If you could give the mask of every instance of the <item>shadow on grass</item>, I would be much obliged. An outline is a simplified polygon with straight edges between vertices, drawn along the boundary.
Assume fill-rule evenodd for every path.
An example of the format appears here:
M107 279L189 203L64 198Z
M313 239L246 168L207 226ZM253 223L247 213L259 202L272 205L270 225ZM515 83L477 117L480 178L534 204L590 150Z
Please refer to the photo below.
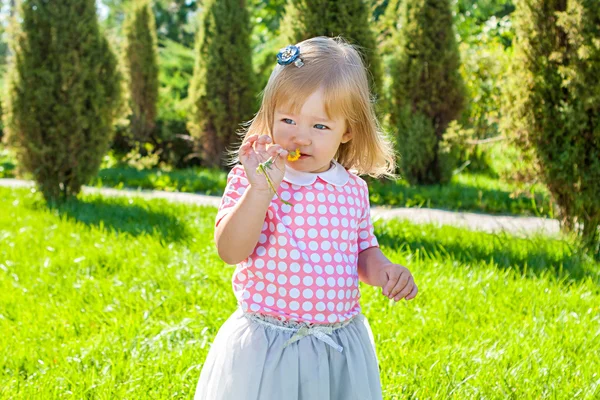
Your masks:
M445 185L426 185L410 186L402 181L378 180L366 176L369 187L371 205L385 205L395 207L418 207L442 209L452 211L463 211L485 213L500 215L523 215L547 217L551 216L550 209L550 200L545 194L535 193L535 201L524 194L511 198L511 193L505 190L489 188L480 188L457 182L451 182Z
M185 240L192 236L183 222L171 214L150 210L136 204L126 204L127 199L106 199L99 197L93 198L73 199L61 204L47 204L51 208L57 210L59 214L78 221L89 226L103 227L118 232L128 233L133 236L147 235L158 236L167 242L177 242Z
M590 277L595 283L600 283L600 265L596 264L576 245L569 242L541 237L518 238L506 233L471 232L448 226L438 227L426 225L419 226L410 224L404 221L377 221L375 225L375 233L381 246L396 250L425 253L433 258L454 260L468 264L492 262L500 268L507 269L512 268L529 277L533 276L538 277L545 273L550 273L558 279L565 279L569 281L580 281Z
M110 168L105 168L99 171L98 175L89 183L94 186L123 187L160 190L178 191L192 193L201 193L209 195L222 195L226 184L227 173L221 171L217 169L201 168L188 168L179 170L167 171L161 170L156 168L143 170L138 170L128 166L117 166Z
M0 160L0 178L14 178L15 176L15 168L16 168L15 164L9 161L3 162L5 161Z

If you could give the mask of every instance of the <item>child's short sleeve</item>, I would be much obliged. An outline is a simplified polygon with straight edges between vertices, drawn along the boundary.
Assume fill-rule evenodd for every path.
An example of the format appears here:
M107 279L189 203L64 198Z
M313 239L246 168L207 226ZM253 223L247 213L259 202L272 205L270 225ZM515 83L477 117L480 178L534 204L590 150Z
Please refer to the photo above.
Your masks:
M363 183L361 193L362 202L364 206L362 212L362 214L358 228L358 251L359 253L371 247L379 247L378 241L375 235L370 212L370 206L368 186L363 179Z
M215 221L215 227L218 225L222 218L226 216L237 203L249 185L243 165L237 165L228 173L226 187L220 203Z

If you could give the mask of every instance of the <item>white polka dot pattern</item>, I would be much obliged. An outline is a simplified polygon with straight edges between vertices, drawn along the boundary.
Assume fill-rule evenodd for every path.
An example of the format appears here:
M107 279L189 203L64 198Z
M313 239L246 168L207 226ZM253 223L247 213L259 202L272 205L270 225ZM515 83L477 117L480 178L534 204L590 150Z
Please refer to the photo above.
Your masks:
M238 264L233 276L232 286L241 308L246 312L251 311L272 315L284 319L329 323L345 321L360 312L357 264L359 253L367 248L380 246L374 234L369 210L368 187L363 179L349 172L351 178L341 187L328 183L319 177L313 185L300 186L283 181L278 190L278 194L294 206L285 206L275 195L268 209L259 239L253 252L247 259ZM215 227L238 201L249 184L242 166L237 164L228 174L227 185L215 220Z

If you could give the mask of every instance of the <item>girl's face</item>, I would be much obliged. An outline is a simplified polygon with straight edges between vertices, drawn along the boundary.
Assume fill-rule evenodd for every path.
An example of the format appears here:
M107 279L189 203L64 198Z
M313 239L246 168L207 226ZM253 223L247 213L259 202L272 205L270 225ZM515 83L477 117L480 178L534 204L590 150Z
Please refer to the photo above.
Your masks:
M280 108L275 109L273 129L273 143L277 143L289 151L299 149L302 155L297 161L286 160L286 164L296 170L315 173L327 171L341 143L347 143L351 138L351 133L347 131L344 118L329 120L325 111L323 99L323 89L319 89L310 95L303 105L299 115L294 115Z

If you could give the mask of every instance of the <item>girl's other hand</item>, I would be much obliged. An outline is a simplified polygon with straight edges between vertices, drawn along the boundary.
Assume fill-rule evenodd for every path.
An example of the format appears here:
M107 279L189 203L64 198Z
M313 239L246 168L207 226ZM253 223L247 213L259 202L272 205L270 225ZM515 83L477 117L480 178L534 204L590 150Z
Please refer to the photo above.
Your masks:
M411 272L405 267L401 265L392 263L386 263L381 265L380 274L380 279L382 290L382 294L397 302L403 298L404 298L408 301L416 297L418 290Z
M263 163L273 156L274 161L270 168L265 171L267 171L275 189L277 189L282 181L285 173L285 160L288 154L287 150L283 149L279 144L270 144L272 141L268 135L260 135L255 134L248 137L239 149L239 158L245 170L250 186L259 190L272 191L265 176L261 173L257 171L259 164Z

